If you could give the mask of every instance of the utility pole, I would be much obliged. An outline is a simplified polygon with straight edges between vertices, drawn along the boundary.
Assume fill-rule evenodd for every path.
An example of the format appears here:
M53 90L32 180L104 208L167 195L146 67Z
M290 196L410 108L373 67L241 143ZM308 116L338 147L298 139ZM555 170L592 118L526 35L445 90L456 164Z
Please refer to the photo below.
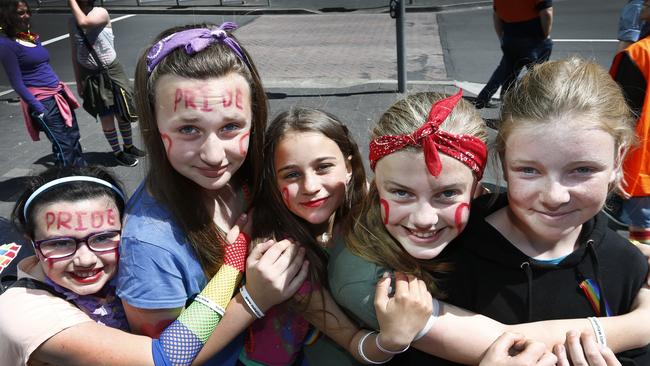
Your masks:
M391 18L396 19L396 35L397 59L398 92L402 93L406 92L407 77L406 68L406 59L405 40L404 29L405 7L405 0L390 0L389 6L390 8L390 14Z

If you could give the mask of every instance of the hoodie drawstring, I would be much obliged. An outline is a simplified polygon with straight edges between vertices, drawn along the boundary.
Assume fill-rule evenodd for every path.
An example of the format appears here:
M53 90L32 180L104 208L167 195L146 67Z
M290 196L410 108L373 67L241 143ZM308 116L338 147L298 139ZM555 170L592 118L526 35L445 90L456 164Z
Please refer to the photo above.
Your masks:
M527 321L531 321L532 313L532 307L533 303L532 292L533 285L532 270L529 262L525 260L520 266L524 271L527 278L528 290L528 300L527 298L528 308Z
M596 294L599 306L598 305L598 309L595 309L598 316L611 316L612 313L607 302L605 298L605 293L604 289L600 280L599 269L599 263L597 253L593 245L593 240L588 240L586 244L587 249L591 255L591 259L596 287Z

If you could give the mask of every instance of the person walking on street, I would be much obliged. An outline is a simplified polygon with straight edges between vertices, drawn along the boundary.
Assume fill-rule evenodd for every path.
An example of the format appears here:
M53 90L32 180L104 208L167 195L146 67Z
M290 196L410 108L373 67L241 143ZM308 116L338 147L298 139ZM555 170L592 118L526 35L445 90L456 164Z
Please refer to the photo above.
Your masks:
M622 187L626 197L622 202L619 219L629 226L629 239L638 242L650 244L650 95L649 91L650 71L650 35L631 45L616 55L609 72L621 87L626 98L627 103L638 118L636 126L636 136L639 144L633 148L623 163L623 170L624 178ZM640 15L640 21L650 21L650 0L645 0Z
M633 43L639 40L642 26L642 22L639 18L643 4L643 0L629 0L627 4L622 8L619 19L618 30L618 34L617 38L619 42L617 51L620 52Z
M28 133L33 141L38 141L42 130L51 142L56 166L86 166L82 153L79 130L74 110L80 106L70 89L61 82L49 63L49 53L43 46L38 35L30 30L31 9L24 0L0 0L0 7L0 61L13 88L20 97L23 114Z
M69 0L69 5L73 16L69 22L69 28L72 56L72 62L79 95L83 98L83 107L90 114L100 119L103 132L112 150L118 164L126 166L135 166L139 163L137 157L145 157L145 152L139 149L133 144L131 122L135 122L137 118L133 104L133 97L132 88L122 66L118 61L114 44L114 35L112 30L110 16L105 8L94 6L94 0ZM123 142L123 149L121 149L115 124L116 119Z
M499 64L486 85L476 98L475 105L478 110L490 105L490 100L500 86L502 95L510 87L524 67L529 67L536 63L547 61L551 54L553 42L550 37L553 20L552 0L493 0L493 18L495 31L500 41L502 52L502 57Z

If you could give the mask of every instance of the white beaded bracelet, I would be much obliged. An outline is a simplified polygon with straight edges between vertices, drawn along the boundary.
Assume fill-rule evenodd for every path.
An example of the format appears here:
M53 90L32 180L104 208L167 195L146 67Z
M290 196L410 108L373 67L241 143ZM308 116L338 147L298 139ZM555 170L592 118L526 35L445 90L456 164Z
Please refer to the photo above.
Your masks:
M401 350L397 351L393 351L385 349L385 348L380 345L379 338L380 334L377 334L376 338L375 336L375 343L378 349L383 352L389 354L399 354L404 352L410 348L410 344L407 344L405 348Z
M604 329L598 318L594 317L587 317L590 322L594 332L598 344L603 346L607 346L606 340L606 336L604 330Z
M245 302L251 311L255 316L255 317L259 319L263 318L265 314L264 313L257 305L253 300L252 298L243 284L240 288L240 292Z
M439 301L434 298L432 302L433 307L432 309L432 313L424 327L416 335L412 341L416 341L420 339L426 335L433 326L435 322L439 315L441 306Z
M361 338L358 344L358 352L362 359L366 362L370 364L382 364L386 363L391 360L393 356L385 360L381 361L374 361L369 359L364 353L363 349L363 345L365 341L371 334L376 333L378 333L375 331L369 331Z

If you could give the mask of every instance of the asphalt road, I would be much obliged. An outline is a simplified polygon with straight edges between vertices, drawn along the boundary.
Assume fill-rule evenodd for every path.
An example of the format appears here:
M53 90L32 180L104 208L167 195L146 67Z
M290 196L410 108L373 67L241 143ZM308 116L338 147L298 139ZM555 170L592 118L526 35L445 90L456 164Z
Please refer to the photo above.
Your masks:
M616 40L619 10L628 2L624 0L554 0L554 20L551 37L555 40L551 60L576 55L594 60L608 69L617 47ZM481 83L486 83L501 57L498 40L493 29L492 18L492 10L489 5L475 8L437 14L441 41L444 51L447 74L451 79Z
M471 0L413 0L414 5L451 5L451 9L430 15L437 23L423 18L422 14L407 15L406 24L409 29L423 29L417 44L431 42L432 49L439 49L439 61L423 58L422 65L434 67L440 64L441 81L423 72L409 73L410 90L437 90L450 93L458 89L448 81L457 79L469 91L478 90L489 77L500 57L497 39L492 28L491 6L454 6ZM0 233L0 243L22 240L7 221L17 194L24 185L26 176L51 163L48 141L31 142L26 135L18 107L4 72L0 72ZM270 89L271 115L294 105L303 105L323 108L336 114L348 123L364 154L367 153L367 130L382 112L400 95L396 93L394 84L379 83L354 86L341 86L337 88L317 88L289 80L286 87ZM556 0L553 37L556 41L552 59L574 54L593 59L607 68L616 48L615 38L619 11L627 1L623 0ZM188 8L183 14L141 14L134 15L114 14L114 18L123 18L113 24L118 54L129 75L133 75L135 62L142 50L155 35L170 26L196 22L213 22L234 21L243 26L256 19L257 15L206 15ZM96 123L82 110L78 115L86 159L92 163L101 164L112 170L124 181L128 192L132 192L144 176L146 159L136 168L117 167L110 157L106 143ZM33 28L45 41L65 37L47 45L53 68L64 82L74 81L70 59L69 40L65 39L68 14L53 14L41 12L33 16ZM376 9L389 1L369 0L337 0L327 1L305 0L271 0L271 4L308 7L317 10L335 7L357 8L370 8L363 11L377 15L386 9ZM350 47L362 48L365 33L378 32L377 28L367 27L357 33L350 34L340 33ZM333 55L312 59L314 69L323 69L327 78L331 70L347 67L343 64L332 64ZM498 109L481 110L483 118L496 118ZM316 46L334 40L330 38L313 42ZM354 72L371 74L371 67ZM380 37L394 37L390 30ZM349 13L345 12L331 16L342 17ZM277 17L272 20L281 22L284 17ZM297 48L315 45L297 44ZM271 56L268 61L280 64ZM391 50L388 59L395 57ZM381 47L395 47L385 43ZM417 36L410 33L411 41ZM356 14L354 19L364 19ZM376 23L376 17L368 20ZM281 49L276 52L292 52ZM381 56L373 59L381 62ZM138 135L137 126L133 134ZM291 41L299 39L298 34Z

